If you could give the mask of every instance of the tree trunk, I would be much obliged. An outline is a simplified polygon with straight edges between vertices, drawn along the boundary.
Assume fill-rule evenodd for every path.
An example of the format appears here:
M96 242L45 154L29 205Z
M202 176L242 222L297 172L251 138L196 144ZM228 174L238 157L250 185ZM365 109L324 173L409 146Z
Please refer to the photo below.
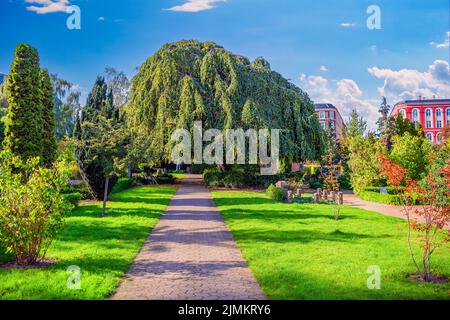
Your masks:
M105 186L103 202L102 215L102 217L105 217L106 215L106 204L108 197L109 180L109 176L106 176L105 182Z
M132 176L132 170L131 165L128 165L128 178L130 178L131 180Z

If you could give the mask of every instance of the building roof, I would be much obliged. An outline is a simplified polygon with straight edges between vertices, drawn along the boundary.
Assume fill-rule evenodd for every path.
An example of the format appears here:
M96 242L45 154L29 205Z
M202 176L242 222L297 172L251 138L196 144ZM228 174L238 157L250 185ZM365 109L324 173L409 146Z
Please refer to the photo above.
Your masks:
M410 105L419 105L438 104L450 104L450 99L428 99L424 100L408 100L397 103L395 106L400 105L405 105L403 104Z
M333 109L337 110L337 108L332 104L315 104L315 108L316 110L323 109Z

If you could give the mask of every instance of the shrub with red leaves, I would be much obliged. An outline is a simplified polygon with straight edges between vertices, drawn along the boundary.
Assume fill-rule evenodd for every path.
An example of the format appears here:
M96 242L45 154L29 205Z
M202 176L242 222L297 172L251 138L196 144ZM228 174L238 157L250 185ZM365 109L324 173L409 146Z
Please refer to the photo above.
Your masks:
M403 209L408 222L408 243L412 260L422 280L428 282L434 279L431 267L431 257L437 248L449 241L450 237L448 231L446 236L442 236L442 230L446 228L450 222L450 160L448 160L444 167L430 170L427 176L420 182L409 180L405 181L406 186L403 198ZM389 184L396 186L400 186L405 180L406 170L393 162L385 155L380 155L380 168L382 175L386 177ZM422 254L420 264L413 250L412 231L418 232L417 240ZM416 207L414 203L421 203Z

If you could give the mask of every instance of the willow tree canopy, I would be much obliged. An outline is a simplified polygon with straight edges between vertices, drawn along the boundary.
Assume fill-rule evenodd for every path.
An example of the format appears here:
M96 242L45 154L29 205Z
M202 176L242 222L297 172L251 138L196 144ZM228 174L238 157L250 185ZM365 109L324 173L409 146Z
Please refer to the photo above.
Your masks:
M126 110L128 125L137 132L146 132L151 139L151 152L153 163L170 161L171 146L170 137L174 130L182 128L191 130L195 121L202 121L204 130L214 128L222 130L229 129L282 129L280 154L283 158L295 161L320 158L323 147L323 132L315 115L314 106L307 94L275 72L271 70L268 62L259 57L252 64L246 57L235 55L212 42L183 41L165 45L144 63L132 81L131 98Z

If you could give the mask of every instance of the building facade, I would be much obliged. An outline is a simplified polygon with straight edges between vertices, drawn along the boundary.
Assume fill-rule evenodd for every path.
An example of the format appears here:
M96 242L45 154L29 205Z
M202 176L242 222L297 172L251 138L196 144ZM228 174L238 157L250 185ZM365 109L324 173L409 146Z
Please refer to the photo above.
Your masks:
M445 126L450 124L450 99L434 99L432 100L412 100L401 102L395 105L394 109L392 111L391 116L397 116L401 113L404 119L408 119L415 124L421 124L428 140L432 143L439 144L443 138L442 134Z
M334 130L337 140L344 138L346 133L346 129L344 121L338 109L334 105L330 104L316 104L315 107L316 113L318 117L320 123L322 127L326 130L331 127Z

